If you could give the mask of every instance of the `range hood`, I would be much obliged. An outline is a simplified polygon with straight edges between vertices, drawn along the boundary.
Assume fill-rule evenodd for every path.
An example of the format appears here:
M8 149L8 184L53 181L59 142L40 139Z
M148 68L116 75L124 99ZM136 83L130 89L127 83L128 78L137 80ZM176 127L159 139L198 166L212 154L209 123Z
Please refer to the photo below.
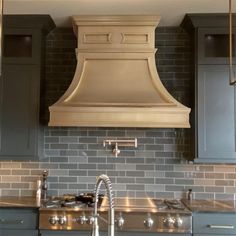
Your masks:
M50 126L124 127L164 127L185 128L189 127L189 117L190 109L181 104L172 97L164 87L160 80L156 70L155 59L155 29L159 22L160 16L114 15L112 16L73 16L72 18L74 31L78 39L77 50L77 66L73 80L65 94L53 105L49 107L50 113Z

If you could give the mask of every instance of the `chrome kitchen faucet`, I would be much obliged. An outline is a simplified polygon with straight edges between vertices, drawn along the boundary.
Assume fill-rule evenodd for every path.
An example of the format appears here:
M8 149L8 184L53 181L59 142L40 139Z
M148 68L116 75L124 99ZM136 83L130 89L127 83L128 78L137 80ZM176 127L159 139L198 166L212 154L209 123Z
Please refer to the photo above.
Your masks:
M114 201L112 192L112 188L110 179L107 175L103 174L99 176L98 175L97 180L95 186L95 196L94 215L94 219L92 232L92 236L99 236L98 214L97 212L98 198L99 193L102 182L104 183L107 191L108 203L109 203L108 222L108 236L114 236Z

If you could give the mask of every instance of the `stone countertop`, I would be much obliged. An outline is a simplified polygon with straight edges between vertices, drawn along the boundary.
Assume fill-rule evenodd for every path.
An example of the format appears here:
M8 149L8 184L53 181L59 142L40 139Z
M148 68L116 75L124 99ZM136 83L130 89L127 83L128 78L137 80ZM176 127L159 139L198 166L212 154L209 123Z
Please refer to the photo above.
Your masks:
M195 212L214 213L236 213L236 201L230 200L192 200L182 199L182 201L187 207L190 211Z
M36 198L25 196L20 197L8 196L3 196L5 197L0 197L0 207L4 208L8 208L12 207L17 208L39 208L41 204L37 203Z

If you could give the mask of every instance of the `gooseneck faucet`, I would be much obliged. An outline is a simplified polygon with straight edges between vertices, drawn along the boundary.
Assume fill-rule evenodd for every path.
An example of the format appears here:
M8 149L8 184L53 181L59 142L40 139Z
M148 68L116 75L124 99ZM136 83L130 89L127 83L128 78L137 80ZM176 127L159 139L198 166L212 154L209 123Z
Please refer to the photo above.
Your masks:
M98 214L97 212L98 202L98 197L101 185L103 182L105 185L105 186L107 193L109 207L108 218L108 236L114 236L114 202L112 190L112 187L110 179L107 175L103 174L99 176L98 175L95 187L95 196L94 215L94 219L92 232L92 236L99 236Z

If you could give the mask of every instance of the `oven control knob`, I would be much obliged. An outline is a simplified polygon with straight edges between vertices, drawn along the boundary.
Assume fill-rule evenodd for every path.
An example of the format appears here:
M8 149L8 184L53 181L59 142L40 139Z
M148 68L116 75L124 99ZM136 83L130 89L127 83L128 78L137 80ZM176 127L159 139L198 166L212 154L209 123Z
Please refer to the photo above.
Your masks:
M178 215L177 214L175 220L174 225L176 228L180 228L181 227L183 223L183 219Z
M67 221L66 216L59 216L58 218L58 222L60 225L64 225L66 222Z
M152 228L152 227L154 223L153 219L149 216L144 220L144 224L148 229Z
M58 217L56 216L52 216L49 218L49 222L51 225L55 225L58 221Z
M89 216L87 220L88 224L92 225L94 223L95 219L95 217L93 216Z
M118 228L122 228L124 226L124 222L125 222L124 218L120 215L116 220L116 224Z
M163 221L165 226L167 227L171 227L175 222L176 221L172 218L174 217L172 217L168 214L166 218L165 217Z
M78 218L76 218L77 223L82 224L82 225L87 223L88 219L85 215L83 215Z
M81 224L86 224L88 220L88 218L84 215L83 215L79 217L80 221L79 219L80 223Z

